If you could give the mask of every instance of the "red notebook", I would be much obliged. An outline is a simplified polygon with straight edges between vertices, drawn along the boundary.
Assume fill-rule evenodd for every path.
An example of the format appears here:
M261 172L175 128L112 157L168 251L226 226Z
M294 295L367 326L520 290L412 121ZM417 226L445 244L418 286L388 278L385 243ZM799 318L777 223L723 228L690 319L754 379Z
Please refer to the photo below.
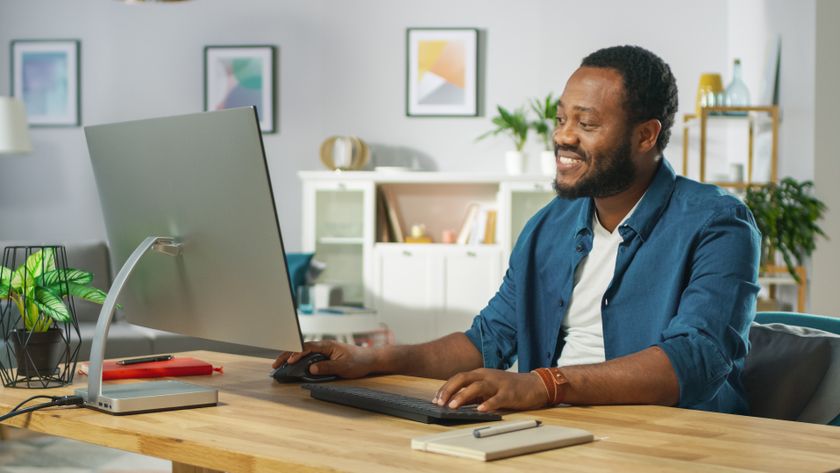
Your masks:
M119 365L114 361L104 361L102 380L180 376L211 375L215 371L222 372L222 367L215 368L209 363L189 357L177 357L170 360L141 363L130 365ZM81 363L79 367L79 374L88 375L89 363Z

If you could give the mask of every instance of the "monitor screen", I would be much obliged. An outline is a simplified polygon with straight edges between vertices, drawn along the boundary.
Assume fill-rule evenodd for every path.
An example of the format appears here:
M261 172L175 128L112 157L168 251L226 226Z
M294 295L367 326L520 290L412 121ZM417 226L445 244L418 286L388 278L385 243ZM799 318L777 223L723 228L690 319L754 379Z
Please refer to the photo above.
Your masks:
M301 351L302 341L285 261L283 244L257 116L253 107L84 127L115 267L119 269L143 240L150 236L173 237L183 245L179 257L155 252L146 253L131 273L119 301L128 321L144 326L203 338L278 350Z

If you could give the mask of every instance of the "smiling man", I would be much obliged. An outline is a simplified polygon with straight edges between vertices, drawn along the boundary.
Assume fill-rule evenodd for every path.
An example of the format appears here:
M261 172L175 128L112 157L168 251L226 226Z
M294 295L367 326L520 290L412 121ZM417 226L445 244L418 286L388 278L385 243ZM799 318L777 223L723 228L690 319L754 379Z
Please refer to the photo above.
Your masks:
M454 407L479 401L479 410L532 409L557 404L661 404L744 414L748 408L739 377L748 348L748 330L754 314L760 238L750 211L737 199L717 188L677 176L662 156L677 109L677 86L669 66L649 51L632 45L602 49L588 56L570 78L560 99L554 133L557 167L555 187L558 197L532 217L518 238L500 289L474 320L471 329L420 345L362 348L330 342L307 343L304 350L325 353L331 360L313 365L311 372L352 378L374 373L400 373L446 379L434 402ZM274 364L297 361L302 354L283 353ZM519 373L504 371L517 361Z

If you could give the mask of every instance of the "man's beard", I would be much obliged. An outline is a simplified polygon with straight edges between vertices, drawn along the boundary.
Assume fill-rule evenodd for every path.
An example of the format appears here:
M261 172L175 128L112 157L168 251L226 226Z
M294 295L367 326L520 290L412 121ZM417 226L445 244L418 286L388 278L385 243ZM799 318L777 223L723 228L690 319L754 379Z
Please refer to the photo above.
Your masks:
M565 199L574 199L584 197L600 198L613 196L629 188L636 178L636 170L631 158L631 137L629 133L619 145L597 157L594 161L590 155L578 147L555 144L555 157L562 151L569 152L581 157L587 163L593 166L588 173L572 186L561 186L556 178L553 183L553 187L558 196Z

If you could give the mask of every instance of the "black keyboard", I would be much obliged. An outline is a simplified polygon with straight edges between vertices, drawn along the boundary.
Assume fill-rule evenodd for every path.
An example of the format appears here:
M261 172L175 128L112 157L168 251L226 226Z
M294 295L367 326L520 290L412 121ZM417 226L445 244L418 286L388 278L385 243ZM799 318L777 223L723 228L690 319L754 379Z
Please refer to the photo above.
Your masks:
M386 414L425 423L453 424L502 420L499 414L477 411L474 406L465 406L455 409L439 406L429 401L387 392L370 389L362 387L331 384L321 384L307 383L300 386L310 391L312 398L337 403Z

